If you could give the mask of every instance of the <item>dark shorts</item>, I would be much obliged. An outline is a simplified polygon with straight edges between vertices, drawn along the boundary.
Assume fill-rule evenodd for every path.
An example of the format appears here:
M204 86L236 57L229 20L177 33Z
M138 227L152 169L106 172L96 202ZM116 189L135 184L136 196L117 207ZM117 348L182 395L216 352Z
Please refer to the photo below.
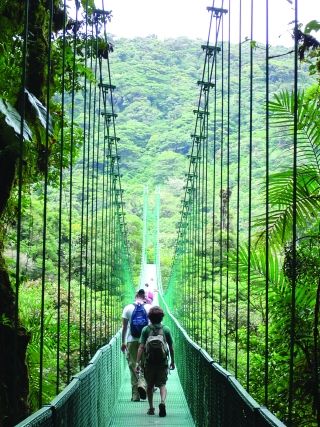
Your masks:
M166 384L168 376L168 368L167 366L161 367L155 366L149 365L151 366L145 365L144 372L145 379L148 385L150 385L160 387Z

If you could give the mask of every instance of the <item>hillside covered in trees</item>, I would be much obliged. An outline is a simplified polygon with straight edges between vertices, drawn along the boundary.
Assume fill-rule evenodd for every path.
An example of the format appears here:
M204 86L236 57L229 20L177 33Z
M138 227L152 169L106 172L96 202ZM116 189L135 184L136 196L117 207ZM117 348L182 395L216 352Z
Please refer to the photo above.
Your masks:
M180 200L183 195L183 188L195 118L193 111L196 106L199 90L197 82L201 76L204 56L200 40L192 40L185 38L159 40L155 35L147 38L121 39L113 40L114 50L111 56L111 68L113 80L117 87L114 96L116 110L118 114L117 123L118 134L120 138L119 148L125 191L126 210L131 216L133 223L138 224L142 216L142 201L143 187L147 185L151 193L156 186L160 186L162 204L160 233L161 239L163 274L165 279L171 260L171 256L176 236L176 227L180 217ZM266 85L265 47L257 45L254 51L254 65L253 132L254 144L253 207L257 207L261 199L261 187L264 176L264 160L262 154L265 142L264 118ZM292 54L274 58L269 73L271 93L276 93L281 89L292 89ZM248 110L249 77L249 43L242 45L242 108ZM234 45L231 49L231 102L234 106L238 101L238 46ZM281 154L281 144L271 147L271 160L273 169L285 164L286 160ZM237 109L233 108L230 116L231 144L236 147L238 118ZM231 188L236 184L236 148L234 148L230 158ZM301 66L300 73L300 83L302 88L312 82L305 67ZM242 200L246 199L248 190L247 176L244 176L241 188ZM281 55L288 50L283 47L272 47L269 53L275 56ZM245 136L243 143L243 161L248 163L248 141ZM217 57L217 80L222 73L221 55ZM217 87L217 110L221 110L221 88ZM209 121L209 140L213 140L214 130L214 121ZM248 116L244 112L242 120L242 128L246 131L248 127ZM220 153L220 141L216 140L216 156ZM235 195L231 201L231 206L235 209ZM223 65L226 73L227 65L225 56ZM132 243L134 248L140 247L138 242ZM245 220L242 227L245 231ZM244 205L244 215L247 209ZM213 157L212 151L209 156Z

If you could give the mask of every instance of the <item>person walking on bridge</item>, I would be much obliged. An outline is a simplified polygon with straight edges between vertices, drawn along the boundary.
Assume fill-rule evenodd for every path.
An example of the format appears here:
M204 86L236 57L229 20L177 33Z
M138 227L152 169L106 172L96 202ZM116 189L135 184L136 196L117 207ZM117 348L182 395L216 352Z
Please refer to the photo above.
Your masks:
M155 386L160 388L160 394L161 402L159 405L159 417L166 417L166 407L165 403L167 392L166 385L168 374L168 353L170 353L170 369L175 369L173 342L170 329L161 323L164 316L163 310L158 306L153 306L150 310L148 316L151 323L143 328L140 340L140 344L137 355L136 368L137 373L144 371L145 378L147 382L147 394L149 405L148 415L155 415L155 410L153 403L153 392ZM142 360L145 355L145 361ZM140 361L143 368L140 367Z
M145 283L145 287L146 303L147 303L151 305L153 304L154 297L154 293L152 289L149 288L149 283Z
M137 374L135 369L138 349L139 345L139 340L143 327L148 324L148 319L147 315L151 307L151 304L145 304L145 297L146 297L144 289L140 289L136 294L134 303L129 304L124 307L122 315L122 342L121 351L126 354L131 378L132 394L131 401L137 402L141 399L146 399L146 384L143 373Z

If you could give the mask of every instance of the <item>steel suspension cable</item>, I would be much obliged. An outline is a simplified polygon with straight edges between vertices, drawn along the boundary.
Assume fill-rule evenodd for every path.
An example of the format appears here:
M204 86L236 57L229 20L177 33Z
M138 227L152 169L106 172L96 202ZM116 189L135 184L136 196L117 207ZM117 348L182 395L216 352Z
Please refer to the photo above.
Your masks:
M209 314L207 299L208 301L208 288L207 290L208 276L207 256L208 248L208 154L209 150L208 148L209 124L208 115L206 115L205 120L205 125L204 134L205 138L203 146L204 168L204 205L203 209L204 213L204 217L202 221L202 227L204 231L203 254L204 262L202 274L202 279L204 282L204 291L205 313L205 348L208 352L208 346L209 318L208 314ZM207 90L207 94L206 105L209 106L209 90ZM206 81L209 82L210 76L208 72ZM207 109L208 112L208 106Z
M109 317L110 295L108 291L108 272L107 255L106 257L108 246L107 244L108 240L108 199L109 177L109 144L107 140L107 130L110 123L110 117L105 115L107 114L103 110L101 114L104 119L103 134L104 140L103 183L103 190L102 227L104 231L104 235L101 252L101 256L102 262L104 269L104 273L103 277L104 287L104 331L105 337L109 336L109 330L107 326L107 320ZM102 76L100 72L100 90L103 103L102 89L101 86L102 80ZM102 256L103 252L105 254L104 259Z
M60 390L60 351L61 329L61 292L62 270L62 231L63 209L62 203L63 197L63 173L64 143L64 128L65 106L65 77L66 55L66 30L64 26L63 31L62 65L62 83L61 106L61 117L60 148L59 180L59 198L58 221L58 255L57 278L57 337L56 360L56 394L58 394ZM64 0L63 11L64 21L66 18L66 3Z
M212 161L212 237L211 241L212 249L211 257L212 261L211 272L211 317L213 323L214 313L215 281L216 276L215 267L215 218L216 212L215 208L216 196L216 150L217 128L217 65L215 62L214 85L214 99L213 103L214 107L213 126L213 145L212 152L213 150ZM215 346L213 333L211 333L211 344L210 342L211 354ZM220 353L218 349L218 354Z
M221 24L221 89L220 88L221 97L220 140L220 180L219 197L220 201L219 206L219 254L219 311L219 363L222 363L222 353L223 331L222 323L223 315L223 283L222 279L223 267L223 237L222 233L223 229L222 224L222 213L223 179L223 165L224 133L224 42L223 44L224 36L224 30L223 19L222 17Z
M94 177L95 147L95 101L95 84L90 80L89 89L89 135L91 152L90 163L88 163L88 185L89 205L89 217L88 222L90 241L90 277L89 281L90 285L89 287L90 291L90 313L89 336L90 343L89 348L89 356L91 357L94 353L94 293L95 289L94 276L94 247L95 243L94 228L94 183L95 179ZM94 29L90 24L90 31L89 35L90 69L93 71L94 67L93 63L94 59L92 54L94 39Z
M250 47L250 68L249 75L250 73L249 100L249 163L248 167L249 171L248 184L248 260L247 283L247 338L246 336L247 344L247 349L246 347L247 354L246 377L246 388L249 393L250 387L250 317L250 305L251 299L250 295L251 277L251 252L252 218L252 161L253 139L252 131L253 133L253 47L251 42ZM250 29L250 40L253 40L253 14L254 0L251 0L250 9L251 14Z
M237 137L237 185L236 208L236 280L236 304L235 327L235 373L236 379L238 376L238 363L239 341L239 261L240 239L240 186L241 166L240 164L241 156L241 92L242 88L241 83L242 49L242 0L239 0L239 37L238 42L239 48L238 52L239 56L238 71L238 115L237 124L238 128Z
M17 196L17 212L16 237L17 241L16 254L15 279L15 300L14 323L13 363L14 364L13 369L13 396L16 396L18 386L17 383L19 377L17 355L17 346L18 348L17 338L19 326L19 308L20 302L19 297L19 293L21 281L21 267L20 263L21 251L22 223L22 209L23 187L23 149L24 139L26 106L25 105L25 97L23 97L23 101L20 108L20 115L21 119L20 124L20 130L18 156L17 163L17 183L18 187ZM21 89L23 94L25 94L26 84L27 60L29 25L29 0L26 0L24 8L23 33L23 39L21 65ZM17 403L16 399L13 403L13 412L17 413Z
M96 236L100 235L99 244L100 242L99 255L99 272L100 278L99 283L100 297L99 301L100 305L99 322L99 335L98 348L103 344L103 332L105 332L105 319L103 311L103 308L106 309L105 305L105 290L104 265L103 258L104 252L103 252L105 236L104 235L104 213L105 205L104 207L105 199L105 158L106 142L104 136L104 129L101 123L102 119L101 110L101 100L102 96L101 89L99 86L98 103L98 142L100 146L101 134L102 132L102 181L99 187L99 179L97 179L97 191L96 195L97 201L99 195L101 202L100 225L99 230L96 231ZM97 177L99 173L99 162L100 158L97 159L96 171ZM98 203L96 204L96 222L98 227ZM96 28L96 37L98 33L97 25ZM95 48L98 49L98 42ZM100 62L99 64L99 71L100 69ZM100 150L98 150L98 151L100 155Z
M40 408L42 405L43 394L44 350L45 316L45 299L46 277L47 238L47 207L48 199L47 201L48 191L48 161L49 139L49 128L50 96L51 96L50 89L51 59L52 37L51 39L53 10L53 1L51 0L49 4L48 42L47 65L46 100L47 107L46 116L46 128L45 137L44 158L44 163L43 206L43 219L42 242L42 264L41 287L41 297L40 330L40 348L39 355L40 359L39 368L39 395L38 402Z
M270 140L269 127L269 59L269 0L266 0L266 152L265 154L266 158L265 162L266 174L266 193L265 214L266 222L265 226L266 234L265 244L266 258L266 271L265 294L265 318L266 316L265 325L265 353L264 394L265 404L268 405L268 393L269 371L269 299L269 167L269 144Z
M74 37L73 54L72 90L71 97L71 116L70 139L70 147L69 170L69 193L68 232L68 264L67 287L67 382L69 383L71 376L71 362L70 358L71 354L71 293L72 271L72 259L73 237L72 231L73 217L73 176L74 152L75 112L75 79L76 57L76 32ZM77 19L77 12L76 13L76 21Z
M94 114L94 121L93 126L95 130L94 135L94 144L96 147L96 156L93 162L92 168L93 170L93 175L92 190L93 194L94 204L92 208L93 212L94 233L94 247L93 254L94 252L93 261L94 269L93 273L94 293L94 339L93 354L98 347L97 340L97 330L98 326L97 317L97 296L99 288L97 281L97 253L98 231L98 193L99 171L98 167L99 163L99 157L100 139L99 128L100 118L98 114ZM97 109L97 86L95 85L94 92L93 109L96 113ZM94 70L94 78L97 82L98 64L98 59L99 58L95 57ZM97 24L95 27L95 34L94 47L92 47L96 52L98 48L97 31ZM93 16L93 22L95 19L94 14ZM96 123L98 119L98 126Z
M102 171L102 179L100 185L99 191L101 202L100 225L100 236L101 234L99 253L100 261L99 259L100 267L100 323L99 346L101 346L106 338L106 314L107 310L106 303L107 299L106 290L106 274L105 251L104 252L105 244L105 214L106 206L105 202L106 184L105 174L106 168L106 148L105 127L102 112L102 92L99 86L99 103L98 107L99 113L99 121L98 130L100 139L102 138L102 151L101 155ZM99 169L97 169L98 174Z
M297 275L297 175L298 161L297 157L298 153L298 149L297 145L298 141L297 137L298 133L298 53L298 42L297 38L298 30L298 0L294 0L294 76L293 99L293 118L294 122L293 125L294 129L293 138L293 165L292 169L293 181L292 208L292 266L293 270L292 272L291 307L290 343L290 355L289 359L290 363L289 374L288 425L293 426L293 422L295 387L294 381L295 373L294 369L296 338L296 297Z
M230 198L231 194L230 185L230 112L231 102L230 98L231 94L231 24L231 0L229 0L228 5L228 21L227 54L227 138L226 145L227 143L226 164L226 172L227 186L225 195L225 199L226 207L225 205L226 215L226 284L226 325L225 348L225 365L228 370L228 357L229 353L228 351L229 321L229 261L230 239Z
M90 346L91 342L90 337L90 322L88 323L88 319L90 319L90 312L88 309L88 289L90 286L89 273L90 269L89 260L90 259L89 252L89 245L90 241L89 234L89 193L90 165L90 154L91 150L90 141L90 107L91 97L90 92L91 84L85 76L85 82L84 91L85 95L84 100L84 135L86 142L86 148L85 179L85 190L83 194L86 194L85 205L85 233L86 237L85 246L85 278L84 311L84 366L88 363L90 351ZM88 22L86 19L85 28L85 66L88 67L89 58L88 57ZM88 14L88 1L86 1L86 14ZM89 352L88 349L88 329L89 331ZM89 85L89 91L88 88L88 83Z
M104 110L104 114L105 130L104 132L107 143L106 164L106 197L105 220L105 226L106 230L105 235L105 254L106 276L107 308L107 312L106 317L109 320L111 317L111 309L110 274L110 262L109 258L110 240L110 226L111 210L110 201L111 195L110 186L111 178L110 180L111 166L111 145L109 136L111 117L109 117L107 111ZM102 81L100 81L102 91L103 103L104 101L104 90L102 87ZM110 324L108 324L108 335L111 336L111 331ZM100 73L101 77L102 80L102 73Z
M81 236L80 237L80 267L79 288L80 286L79 295L80 300L79 303L80 307L79 314L79 362L80 370L84 365L85 361L84 357L86 350L86 319L87 315L86 311L87 279L87 246L88 236L86 227L85 216L86 205L85 201L86 177L86 156L87 150L86 127L86 113L87 93L86 89L87 85L87 75L84 76L83 111L83 129L82 152L82 169L81 192L81 206L80 229ZM85 43L85 57L84 62L86 68L87 66L87 57L86 40ZM76 25L78 21L78 8L76 8ZM76 42L76 30L74 36L74 47ZM82 328L84 329L84 333L82 333Z

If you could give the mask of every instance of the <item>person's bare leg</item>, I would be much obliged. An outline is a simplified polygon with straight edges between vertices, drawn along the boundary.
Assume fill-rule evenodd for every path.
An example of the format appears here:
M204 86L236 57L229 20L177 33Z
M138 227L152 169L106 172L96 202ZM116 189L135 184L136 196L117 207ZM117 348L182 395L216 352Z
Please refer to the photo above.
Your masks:
M154 384L150 385L149 383L147 386L147 396L149 404L149 408L152 409L153 409L153 390Z
M167 394L167 390L165 385L164 385L160 387L160 391L161 403L165 403L166 398Z
M164 385L160 387L160 392L161 402L159 405L159 416L161 417L165 417L166 415L166 409L165 402L167 394L167 390L165 385Z
M154 415L155 413L155 411L153 405L153 392L154 384L150 384L152 385L147 385L147 396L149 404L149 409L147 413L149 415Z

